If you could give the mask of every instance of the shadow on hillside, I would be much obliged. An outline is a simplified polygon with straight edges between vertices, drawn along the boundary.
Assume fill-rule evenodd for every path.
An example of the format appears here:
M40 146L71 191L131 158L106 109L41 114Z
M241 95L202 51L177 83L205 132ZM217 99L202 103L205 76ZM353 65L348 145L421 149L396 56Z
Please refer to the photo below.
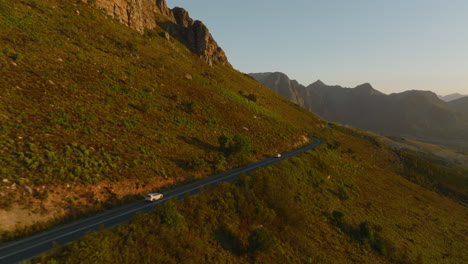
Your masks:
M218 151L221 150L217 147L201 140L197 138L193 137L189 138L183 136L179 136L178 139L182 140L188 144L192 145L204 150L211 151Z
M222 248L238 256L243 254L244 252L242 245L238 237L237 237L230 231L223 228L224 229L219 229L214 232L214 235L216 239L220 244Z
M187 161L182 160L178 159L172 159L170 160L180 168L184 170L189 170L189 167Z
M171 21L167 21L163 22L159 22L158 25L168 33L171 37L179 42L185 46L191 51L196 53L196 51L191 46L187 36L189 35L189 29L179 25Z

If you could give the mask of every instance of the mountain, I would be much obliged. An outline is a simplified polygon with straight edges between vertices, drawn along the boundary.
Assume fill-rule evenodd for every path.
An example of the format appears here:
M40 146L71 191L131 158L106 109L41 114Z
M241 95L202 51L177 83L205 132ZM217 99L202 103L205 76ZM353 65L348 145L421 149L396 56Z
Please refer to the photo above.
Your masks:
M464 95L457 93L452 93L454 94L450 94L445 96L438 95L439 98L444 101L448 102L464 97L468 95Z
M179 6L172 9L168 8L165 0L144 0L140 1L122 0L95 0L94 3L97 7L104 9L110 16L131 28L143 33L148 30L152 30L159 27L165 30L164 34L168 33L183 43L195 53L199 55L208 63L216 62L229 65L226 55L213 38L208 29L201 21L192 19L187 11Z
M101 210L126 198L143 194L155 189L212 174L307 143L310 130L321 126L322 121L313 115L293 106L286 99L231 67L205 26L189 17L187 12L179 8L167 9L164 1L76 1L68 0L0 1L0 156L0 230L5 231L51 219L63 219L83 212ZM218 138L228 141L222 147ZM37 228L45 227L38 223Z
M0 205L0 237L1 243L129 202L148 209L148 213L138 213L128 223L86 234L82 239L65 245L53 240L54 250L26 262L34 263L369 263L466 263L467 197L466 169L441 159L390 147L368 132L339 125L332 126L252 78L233 69L202 26L181 9L167 9L165 1L107 0L0 0ZM240 177L238 181L206 186L199 193L158 203L153 210L143 199L147 192L167 193L175 185L189 184L199 179L263 159L277 163ZM272 155L312 143L311 136L322 138L325 144L302 154L275 159ZM368 84L358 87L354 93L376 98L381 96ZM317 88L341 91L339 87L329 87L318 81ZM288 83L284 77L277 76L278 83ZM296 96L311 92L304 87ZM432 94L424 94L423 100L432 100ZM298 84L290 81L290 88Z
M464 96L466 97L459 98L449 102L450 105L460 111L466 113L468 113L468 96Z
M284 74L276 73L264 73L260 74L249 74L259 81L287 98L291 101L317 114L327 120L350 125L384 134L414 137L458 147L468 148L468 114L450 104L439 99L436 94L428 91L409 91L387 95L376 90L368 83L360 85L354 88L344 88L340 86L329 86L320 81L313 83L306 87L289 80ZM282 81L278 82L278 76L282 76ZM290 85L291 81L295 85Z

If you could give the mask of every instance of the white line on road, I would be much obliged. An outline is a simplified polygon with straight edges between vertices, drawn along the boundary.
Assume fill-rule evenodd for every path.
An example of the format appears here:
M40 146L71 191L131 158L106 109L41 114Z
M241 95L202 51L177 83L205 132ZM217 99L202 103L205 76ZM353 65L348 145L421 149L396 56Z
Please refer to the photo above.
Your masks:
M152 203L122 213L115 216L112 216L101 221L92 223L80 228L53 238L42 241L32 246L27 247L4 256L0 256L0 260L17 254L47 243L57 240L61 238L98 225L111 220L143 209L150 206L154 206L154 203ZM215 179L211 181L201 184L187 190L182 191L180 194L185 193L198 189L207 185L215 183L223 180L229 177L243 173L247 171L256 169L262 166L269 165L283 159L271 159L258 163L257 165L240 170ZM291 155L287 155L287 157L293 156L300 152L306 151L314 148L322 144L323 140L319 140L309 148L297 150L290 152ZM172 198L179 195L179 194L174 194L156 202L159 203ZM8 247L25 242L23 241L19 241L11 245L9 245L1 249L4 250ZM26 240L28 241L32 239Z

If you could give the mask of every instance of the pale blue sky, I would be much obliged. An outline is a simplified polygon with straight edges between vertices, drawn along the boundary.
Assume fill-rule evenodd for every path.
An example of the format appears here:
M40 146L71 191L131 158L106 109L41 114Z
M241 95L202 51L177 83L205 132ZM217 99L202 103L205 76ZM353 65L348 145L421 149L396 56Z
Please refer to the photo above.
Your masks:
M192 18L204 21L217 42L225 51L231 64L242 73L256 72L279 71L307 86L319 78L326 83L352 87L365 82L371 83L376 89L386 93L399 92L412 89L423 90L430 90L442 95L458 92L464 94L468 94L468 0L281 0L166 0L170 7L179 6L188 10Z

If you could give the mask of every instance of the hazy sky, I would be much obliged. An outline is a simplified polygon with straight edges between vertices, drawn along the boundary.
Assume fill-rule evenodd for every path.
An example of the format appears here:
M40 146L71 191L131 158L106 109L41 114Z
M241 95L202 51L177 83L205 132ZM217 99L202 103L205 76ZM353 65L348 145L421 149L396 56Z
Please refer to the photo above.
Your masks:
M231 64L238 70L246 73L257 72L280 71L303 84L307 85L319 79L328 84L352 87L369 81L376 89L386 93L399 92L412 89L423 90L430 90L442 95L458 92L464 94L468 94L468 0L280 0L166 0L170 7L179 6L187 9L193 19L204 21L217 42L225 51Z

